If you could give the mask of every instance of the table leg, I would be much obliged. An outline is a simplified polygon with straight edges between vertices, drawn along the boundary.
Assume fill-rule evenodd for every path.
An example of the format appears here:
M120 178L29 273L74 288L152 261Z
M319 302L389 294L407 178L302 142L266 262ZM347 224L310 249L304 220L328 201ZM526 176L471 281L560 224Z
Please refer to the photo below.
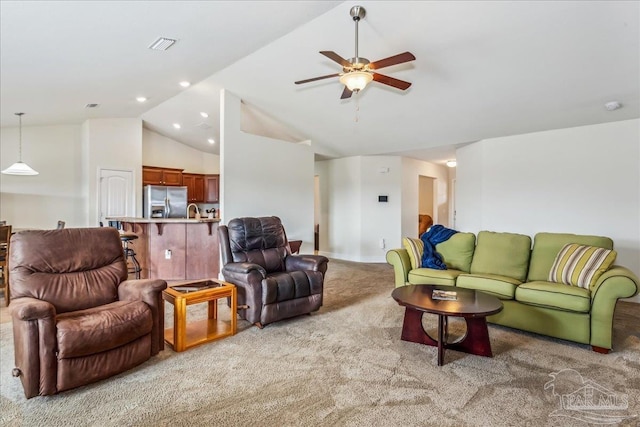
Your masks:
M448 316L444 315L438 315L438 335L437 340L431 337L424 329L422 325L422 318L423 312L406 306L401 339L401 340L434 346L438 348L438 366L442 366L444 362L444 353L445 349L449 349L487 357L492 357L492 352L490 344L487 325L485 317L471 318L465 318L467 329L465 336L457 342L448 343Z
M450 349L487 357L492 357L492 352L489 337L487 325L485 317L480 317L476 318L466 318L467 331L465 336L458 342L447 344L446 347Z
M179 352L184 351L186 346L186 319L187 315L186 310L186 300L183 298L176 298L174 306L174 351Z
M211 319L217 319L218 315L218 301L219 300L215 299L208 302L208 318Z
M438 346L438 342L428 335L422 326L422 318L423 312L421 311L406 307L401 338L402 340L412 342L434 346Z
M444 352L446 345L447 330L447 325L446 316L439 314L438 317L438 357L437 362L438 366L442 366L444 362Z

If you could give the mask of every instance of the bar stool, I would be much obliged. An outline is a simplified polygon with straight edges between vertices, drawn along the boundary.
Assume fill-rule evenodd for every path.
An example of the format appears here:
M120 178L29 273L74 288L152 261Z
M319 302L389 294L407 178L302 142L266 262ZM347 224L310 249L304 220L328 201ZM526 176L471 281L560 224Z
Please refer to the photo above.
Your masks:
M123 246L125 258L125 262L129 265L128 261L131 260L133 266L128 268L129 274L135 274L135 279L140 279L140 275L141 269L140 265L136 257L136 253L133 249L129 247L129 243L139 237L134 233L122 232L120 236Z

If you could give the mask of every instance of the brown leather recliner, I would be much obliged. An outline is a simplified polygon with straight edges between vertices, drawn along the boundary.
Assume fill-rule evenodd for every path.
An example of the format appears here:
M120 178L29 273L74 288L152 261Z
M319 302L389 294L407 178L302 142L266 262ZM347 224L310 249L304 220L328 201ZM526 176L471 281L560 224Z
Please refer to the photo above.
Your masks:
M223 266L222 273L225 280L236 285L238 289L238 304L240 317L262 328L266 324L318 310L322 304L324 275L327 269L328 260L325 256L309 255L292 255L284 229L278 217L266 217L254 218L246 217L230 220L227 226L219 226L219 234Z
M112 376L142 363L163 349L164 311L162 292L168 284L162 280L127 280L127 268L118 231L113 228L74 228L61 230L25 231L15 234L11 240L9 259L11 300L10 307L13 323L15 362L14 376L20 376L26 397L53 394Z

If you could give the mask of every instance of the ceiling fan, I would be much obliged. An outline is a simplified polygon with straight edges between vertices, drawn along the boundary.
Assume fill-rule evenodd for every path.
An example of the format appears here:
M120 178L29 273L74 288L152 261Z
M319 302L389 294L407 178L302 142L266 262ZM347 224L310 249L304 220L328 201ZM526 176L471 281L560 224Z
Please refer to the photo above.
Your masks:
M353 6L350 10L350 15L355 23L355 57L347 60L332 51L320 51L321 54L338 63L343 67L343 72L313 78L304 80L296 81L295 84L302 84L323 79L334 77L339 77L339 81L346 86L345 87L340 99L350 98L353 93L357 93L373 80L374 81L400 89L405 90L411 86L411 83L391 77L377 73L373 71L386 67L411 61L416 59L414 55L409 52L406 52L376 61L372 62L365 58L358 55L358 22L366 16L366 10L361 6Z

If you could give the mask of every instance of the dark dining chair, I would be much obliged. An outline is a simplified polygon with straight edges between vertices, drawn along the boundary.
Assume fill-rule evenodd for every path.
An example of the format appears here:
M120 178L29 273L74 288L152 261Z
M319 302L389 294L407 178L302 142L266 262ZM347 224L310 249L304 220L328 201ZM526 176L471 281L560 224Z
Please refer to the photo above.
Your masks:
M0 267L2 267L2 273L4 292L5 301L5 305L8 306L10 301L9 288L8 284L9 280L8 255L10 239L12 232L12 225L2 225L0 228Z

